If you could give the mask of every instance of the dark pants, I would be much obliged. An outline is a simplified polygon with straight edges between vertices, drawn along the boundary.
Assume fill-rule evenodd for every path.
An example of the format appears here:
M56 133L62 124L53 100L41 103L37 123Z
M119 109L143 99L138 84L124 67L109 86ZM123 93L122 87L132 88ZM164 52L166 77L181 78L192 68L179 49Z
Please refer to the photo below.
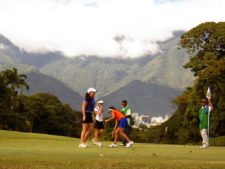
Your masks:
M131 131L131 127L129 126L128 126L124 128L124 133L129 137ZM122 139L122 144L125 146L127 142L125 139Z

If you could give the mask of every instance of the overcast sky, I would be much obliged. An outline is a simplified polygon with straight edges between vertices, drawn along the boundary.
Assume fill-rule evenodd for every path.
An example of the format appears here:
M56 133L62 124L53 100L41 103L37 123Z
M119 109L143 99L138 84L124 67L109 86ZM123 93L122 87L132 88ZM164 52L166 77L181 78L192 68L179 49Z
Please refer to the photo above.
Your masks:
M159 51L156 41L163 41L171 37L174 30L188 30L197 25L203 22L210 21L225 21L225 0L0 0L0 33L7 37L14 43L20 47L30 51L58 50L64 52L68 57L83 55L96 55L104 57L116 57L121 56L134 58Z

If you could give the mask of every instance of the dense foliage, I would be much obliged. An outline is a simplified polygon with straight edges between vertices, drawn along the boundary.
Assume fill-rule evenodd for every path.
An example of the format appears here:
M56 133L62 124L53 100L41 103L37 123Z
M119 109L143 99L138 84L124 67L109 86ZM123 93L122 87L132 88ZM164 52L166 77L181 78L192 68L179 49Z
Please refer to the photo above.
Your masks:
M55 96L48 94L44 93L40 93L30 96L23 96L23 87L30 89L26 81L26 75L22 74L18 74L17 70L14 68L0 72L0 76L0 129L14 130L23 131L43 133L62 135L79 137L81 124L80 125L81 113L73 110L69 105L65 105L60 102Z
M183 48L187 49L190 55L190 61L184 65L185 68L190 69L194 74L196 78L195 82L193 86L188 88L179 96L172 101L179 107L173 115L171 119L161 126L161 128L167 128L167 132L163 134L161 132L161 142L172 143L191 143L200 141L200 138L198 124L198 112L200 108L199 102L201 98L205 98L205 95L208 87L212 88L211 89L212 95L212 102L214 106L214 110L211 114L210 121L210 136L213 137L221 136L225 135L225 22L216 23L212 22L208 22L199 25L181 36L180 45Z

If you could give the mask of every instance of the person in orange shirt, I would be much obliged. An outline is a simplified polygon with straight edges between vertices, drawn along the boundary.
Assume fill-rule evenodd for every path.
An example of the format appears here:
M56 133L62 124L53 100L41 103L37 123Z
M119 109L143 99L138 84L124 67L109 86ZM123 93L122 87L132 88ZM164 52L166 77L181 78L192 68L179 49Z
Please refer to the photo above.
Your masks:
M131 147L134 143L135 142L131 141L129 137L124 133L124 129L128 126L127 118L120 111L113 107L110 107L108 111L110 114L111 112L111 118L110 118L104 121L106 122L106 123L112 120L115 120L115 124L114 129L112 133L112 134L114 137L114 142L110 145L108 146L111 147L117 147L117 144L116 144L118 140L118 133L120 133L120 134L127 142L126 147Z

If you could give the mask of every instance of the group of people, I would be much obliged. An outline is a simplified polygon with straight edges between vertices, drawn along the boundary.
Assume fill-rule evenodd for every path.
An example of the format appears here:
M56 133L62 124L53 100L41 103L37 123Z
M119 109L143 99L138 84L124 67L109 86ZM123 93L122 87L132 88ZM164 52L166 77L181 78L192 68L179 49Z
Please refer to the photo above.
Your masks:
M94 128L95 128L94 138L92 140L93 144L94 144L100 147L102 146L102 144L99 140L100 136L101 136L106 125L109 121L115 120L115 123L112 135L114 139L113 143L108 146L113 148L117 147L118 135L120 134L123 139L122 143L120 144L126 147L131 147L134 143L129 137L129 135L131 127L131 110L126 100L123 100L121 104L122 104L122 109L118 110L114 107L109 107L108 111L111 115L111 117L105 120L104 120L103 116L104 112L104 101L102 100L98 100L96 105L95 100L95 95L97 91L97 90L93 88L89 88L86 93L85 98L82 104L82 129L79 147L84 148L88 147L87 143L86 143L89 136ZM93 114L94 112L95 120L93 120L93 119Z
M95 132L94 137L92 140L93 143L101 147L102 143L98 140L103 132L105 126L110 120L115 120L115 125L112 134L114 138L114 142L108 147L117 147L118 135L119 134L123 137L122 146L130 147L135 143L129 138L129 134L131 129L131 110L126 100L122 100L122 109L118 110L114 107L109 107L108 111L112 116L104 121L103 116L104 111L103 107L104 101L102 100L97 101L97 104L95 104L95 100L94 98L97 90L93 88L89 88L86 93L85 98L82 104L82 125L81 140L79 146L81 148L86 148L87 146L86 142L93 128L95 128ZM199 111L199 118L200 122L199 123L200 132L202 139L202 144L201 148L209 148L209 138L208 134L209 130L208 131L209 125L209 115L213 108L210 97L207 97L207 99L201 99L201 107ZM95 115L95 125L93 118L93 111Z

